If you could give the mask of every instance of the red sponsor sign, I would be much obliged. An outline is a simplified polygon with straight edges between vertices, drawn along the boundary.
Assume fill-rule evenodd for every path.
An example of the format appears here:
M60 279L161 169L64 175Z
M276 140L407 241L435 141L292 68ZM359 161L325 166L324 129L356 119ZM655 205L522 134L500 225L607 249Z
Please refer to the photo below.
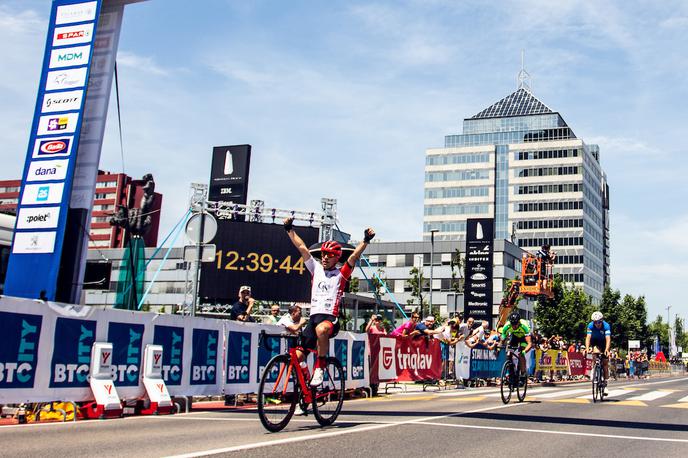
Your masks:
M440 379L442 366L441 357L440 342L436 339L422 337L416 338L369 335L371 362L370 379L371 383L378 383L382 381L409 381L432 380ZM380 340L381 336L387 342L394 340L393 348L387 344L381 345Z
M68 39L85 37L86 35L85 31L83 30L79 30L81 31L76 31L60 33L57 35L57 39L60 40Z
M586 371L586 359L584 355L579 352L569 352L568 355L570 374L572 376L578 376L585 375Z

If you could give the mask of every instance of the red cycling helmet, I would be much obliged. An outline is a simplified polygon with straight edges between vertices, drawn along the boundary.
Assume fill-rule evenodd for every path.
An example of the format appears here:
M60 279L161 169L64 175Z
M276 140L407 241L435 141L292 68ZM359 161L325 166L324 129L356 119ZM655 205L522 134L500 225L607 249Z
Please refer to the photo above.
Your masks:
M338 259L342 256L342 249L341 245L337 242L333 240L325 241L321 246L320 251L324 254L326 253L332 255Z

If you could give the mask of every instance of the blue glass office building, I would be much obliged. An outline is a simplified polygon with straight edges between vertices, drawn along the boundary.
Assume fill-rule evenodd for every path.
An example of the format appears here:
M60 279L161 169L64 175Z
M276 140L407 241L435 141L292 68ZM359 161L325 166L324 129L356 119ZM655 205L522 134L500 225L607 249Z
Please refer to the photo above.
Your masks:
M463 134L446 135L443 148L431 148L426 151L424 211L424 239L429 240L431 230L438 230L434 238L441 240L465 240L466 219L478 217L494 217L496 239L509 239L525 250L536 251L543 243L549 243L558 254L556 270L565 280L583 288L596 301L601 299L603 288L609 281L609 189L601 165L598 145L587 145L577 137L561 116L536 98L526 85L521 85L516 91L463 122Z

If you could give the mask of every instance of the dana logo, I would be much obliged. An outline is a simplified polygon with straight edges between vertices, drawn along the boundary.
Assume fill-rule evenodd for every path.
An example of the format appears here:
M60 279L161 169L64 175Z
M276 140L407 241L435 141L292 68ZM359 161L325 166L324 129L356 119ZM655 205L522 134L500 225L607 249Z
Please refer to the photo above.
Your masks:
M383 367L388 370L392 367L393 359L393 352L392 348L388 347L384 347L382 351L382 357Z
M192 355L191 378L191 385L215 384L216 380L216 370L219 332L216 330L194 329L192 335Z
M62 180L66 178L69 160L67 159L60 160L36 161L30 162L27 178L27 182L53 180Z
M42 316L4 312L0 312L0 333L3 339L3 343L0 347L0 389L13 388L33 388L38 357L38 346L40 338Z
M88 2L80 3L58 6L55 19L55 23L56 25L88 21L93 21L96 16L98 1L92 1Z
M55 90L68 89L82 87L86 85L86 79L87 67L73 69L53 71L49 72L46 81L46 91Z
M60 211L60 207L49 207L41 208L21 207L17 219L17 229L38 229L53 228L57 227Z
M38 139L35 141L33 153L33 158L61 157L68 156L71 152L71 146L73 138L71 135L67 137L61 137L45 139Z
M52 371L49 388L76 387L87 387L90 368L91 349L95 340L97 322L92 320L83 320L58 317L55 323L55 330L53 346Z
M251 333L232 331L228 333L227 342L227 355L226 382L230 384L240 384L249 383L250 379L251 343Z
M87 64L89 59L91 46L87 44L86 46L82 46L67 48L54 49L51 53L49 68L56 68L72 66L78 66Z

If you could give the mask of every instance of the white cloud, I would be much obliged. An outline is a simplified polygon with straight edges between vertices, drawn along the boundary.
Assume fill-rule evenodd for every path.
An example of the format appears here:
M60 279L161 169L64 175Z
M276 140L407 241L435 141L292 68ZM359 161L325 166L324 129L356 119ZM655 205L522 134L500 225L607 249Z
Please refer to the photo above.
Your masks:
M117 64L120 66L136 69L142 72L148 73L159 76L167 76L170 74L169 70L164 68L157 64L153 58L149 56L140 56L134 53L127 51L119 50L117 54Z
M666 156L670 153L660 149L656 146L650 145L643 141L636 138L631 137L603 136L591 136L586 138L586 143L599 145L604 156L611 156L615 159L622 158L627 158L630 156L641 156L650 160L655 160L660 156Z

